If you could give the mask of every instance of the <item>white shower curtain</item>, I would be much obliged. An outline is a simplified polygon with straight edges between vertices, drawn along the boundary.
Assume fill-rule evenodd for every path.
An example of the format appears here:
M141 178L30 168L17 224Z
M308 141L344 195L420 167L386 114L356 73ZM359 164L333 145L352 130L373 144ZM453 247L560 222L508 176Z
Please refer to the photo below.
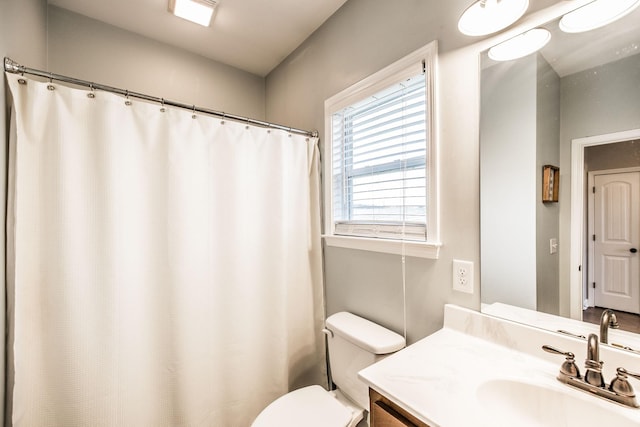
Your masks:
M11 146L8 247L10 251L8 280L10 352L9 406L14 426L44 427L247 426L271 400L297 386L323 380L322 298L319 237L317 140L271 130L174 109L134 100L127 106L123 97L99 91L91 98L88 91L39 82L8 74L14 104L16 141Z

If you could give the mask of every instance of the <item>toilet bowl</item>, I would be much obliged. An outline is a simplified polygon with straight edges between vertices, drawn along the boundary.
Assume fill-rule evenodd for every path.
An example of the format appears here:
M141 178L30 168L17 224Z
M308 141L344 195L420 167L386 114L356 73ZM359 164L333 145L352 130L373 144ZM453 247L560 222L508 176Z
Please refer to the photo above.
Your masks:
M291 392L277 399L261 412L253 423L251 427L296 427L300 426L311 427L355 427L364 415L364 410L348 400L338 390L328 392L322 387L318 385L312 385Z
M405 339L394 332L363 318L347 312L339 312L326 319L324 332L328 335L328 347L332 378L338 389L329 392L317 384L295 390L277 399L265 408L253 422L252 427L355 427L369 410L368 387L356 376L359 371L405 346Z

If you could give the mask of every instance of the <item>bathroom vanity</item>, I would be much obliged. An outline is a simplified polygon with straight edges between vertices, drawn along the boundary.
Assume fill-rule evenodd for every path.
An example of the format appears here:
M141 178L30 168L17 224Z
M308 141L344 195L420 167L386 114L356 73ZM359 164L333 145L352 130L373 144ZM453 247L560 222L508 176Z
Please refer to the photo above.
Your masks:
M572 387L557 380L564 357L542 351L542 345L548 345L574 354L577 366L583 371L587 350L586 340L529 326L451 305L446 305L443 328L435 333L361 371L359 377L371 388L371 427L419 426L442 427L493 426L500 425L567 427L590 425L615 425L619 427L640 426L640 409L624 406ZM608 384L616 375L616 368L622 367L632 371L640 369L640 355L608 346L601 346L599 355L604 364L601 373ZM636 392L640 392L640 381L629 379Z
M370 388L370 427L430 427L426 424L391 400Z

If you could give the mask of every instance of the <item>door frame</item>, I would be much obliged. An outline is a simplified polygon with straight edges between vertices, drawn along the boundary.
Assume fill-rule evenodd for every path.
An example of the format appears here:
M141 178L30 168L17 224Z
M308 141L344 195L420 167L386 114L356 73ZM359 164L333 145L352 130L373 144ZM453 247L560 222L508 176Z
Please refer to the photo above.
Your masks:
M587 241L588 252L587 261L587 276L585 280L585 284L584 289L589 290L589 284L593 282L595 277L594 265L595 253L595 245L589 243L588 236L595 234L595 194L588 189L595 186L595 177L599 175L613 175L623 173L635 173L640 172L640 166L635 167L621 168L614 169L591 171L587 172L587 185L586 189L587 197ZM582 298L588 300L588 307L595 307L594 292L588 292L588 298Z
M570 260L569 266L570 300L570 318L582 320L583 304L583 289L587 275L583 271L586 255L585 242L587 237L586 218L586 205L585 200L586 192L584 166L584 152L587 147L640 139L640 128L624 131L573 139L571 143L571 171L570 178L571 182L570 225L570 238L568 243Z

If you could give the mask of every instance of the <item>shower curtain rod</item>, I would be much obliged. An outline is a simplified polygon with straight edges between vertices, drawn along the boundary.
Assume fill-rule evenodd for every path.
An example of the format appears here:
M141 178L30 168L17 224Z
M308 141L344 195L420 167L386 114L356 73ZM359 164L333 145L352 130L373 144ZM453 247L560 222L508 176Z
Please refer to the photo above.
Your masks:
M292 133L313 137L318 137L318 132L298 129L268 122L235 115L177 102L144 94L104 85L40 70L29 68L19 64L6 56L4 59L4 70L11 73L24 75L25 74L47 78L51 81L55 80L63 82L122 95L126 97L135 98L168 106L176 107L196 112L203 113L214 116L267 128L280 129Z

